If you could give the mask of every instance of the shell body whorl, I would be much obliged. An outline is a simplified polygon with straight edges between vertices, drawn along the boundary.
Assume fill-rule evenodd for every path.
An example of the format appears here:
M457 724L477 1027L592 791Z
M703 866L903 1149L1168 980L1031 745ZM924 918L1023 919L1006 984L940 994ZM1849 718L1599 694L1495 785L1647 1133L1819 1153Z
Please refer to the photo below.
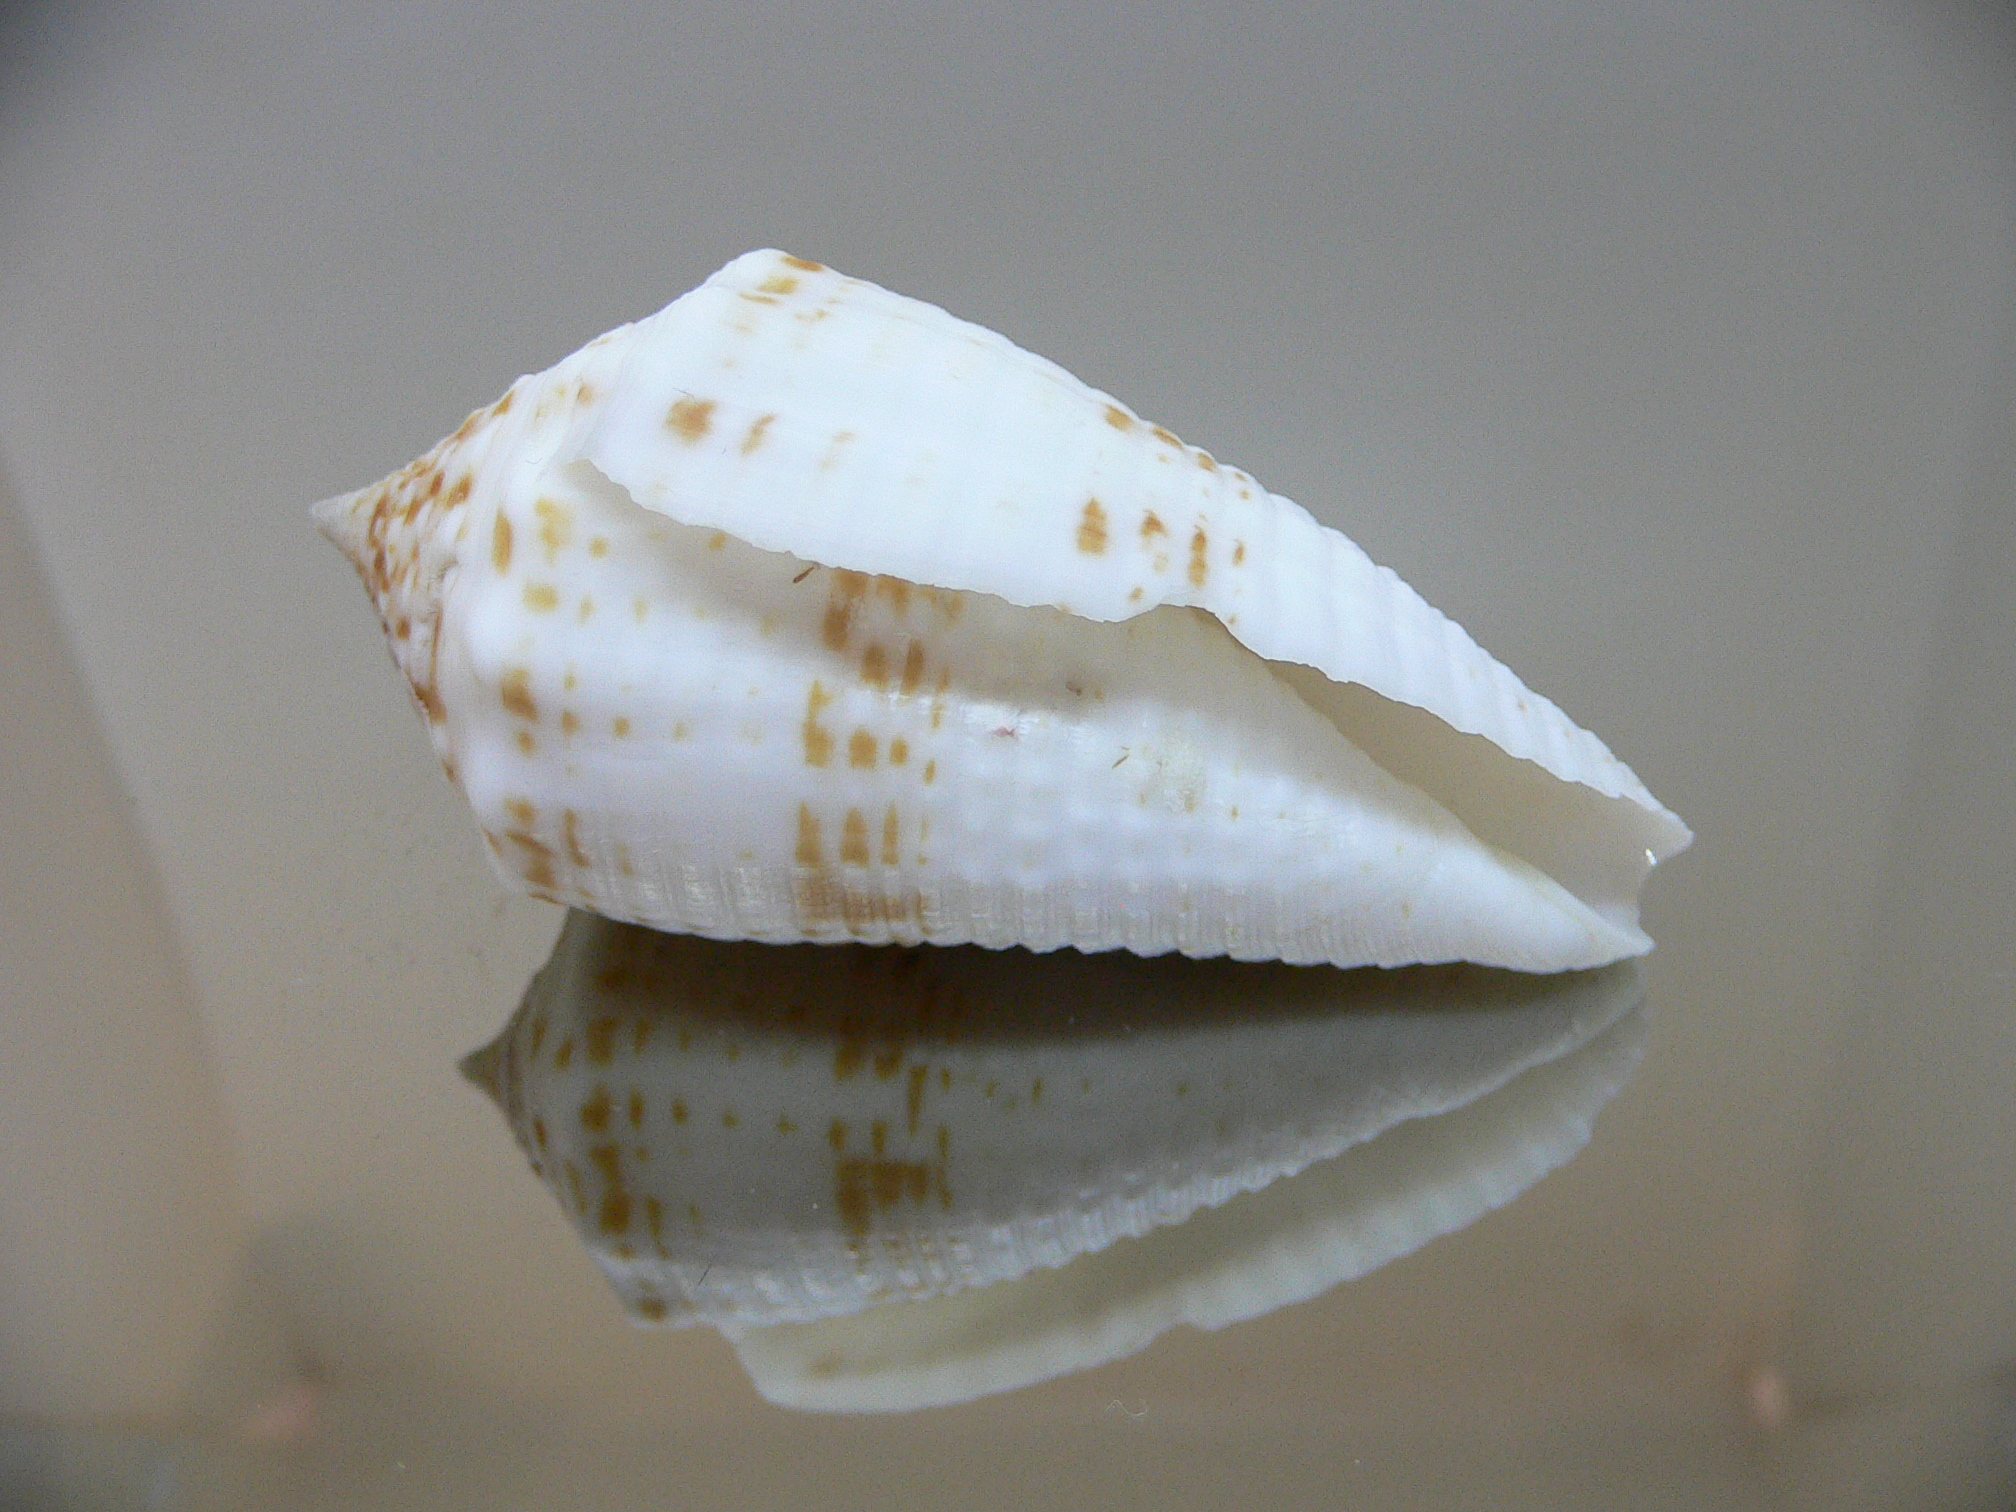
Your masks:
M1001 337L801 259L752 252L671 306L526 379L414 465L317 513L362 573L446 767L470 800L499 874L537 895L619 919L725 939L1008 944L1382 965L1459 959L1536 971L1586 967L1647 950L1635 904L1646 870L1688 837L1618 760L1335 530Z

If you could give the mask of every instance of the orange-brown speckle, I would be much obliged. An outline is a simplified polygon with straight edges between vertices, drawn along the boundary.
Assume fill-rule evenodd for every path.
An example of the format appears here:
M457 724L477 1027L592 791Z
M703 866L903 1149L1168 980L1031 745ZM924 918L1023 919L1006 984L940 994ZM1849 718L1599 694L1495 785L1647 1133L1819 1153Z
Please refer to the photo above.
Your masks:
M697 443L708 433L716 405L714 401L685 397L672 404L665 419L666 428L673 431L689 444Z
M1145 513L1139 528L1139 534L1145 547L1156 535L1166 536L1168 531L1155 512L1149 511Z
M729 538L726 532L716 530L710 537L707 543L708 549L717 551L724 549L728 542Z
M1135 423L1134 419L1123 410L1109 403L1105 410L1105 419L1108 424L1117 430L1124 432L1131 429Z
M927 785L935 781L936 767L935 760L928 760L925 766L923 774L923 780Z
M627 1098L627 1115L632 1128L641 1128L645 1111L645 1102L641 1090L632 1089Z
M473 476L466 471L449 490L444 500L444 507L452 508L464 502L468 497L473 487Z
M616 738L627 738L631 731L631 721L625 716L615 716L612 721L612 732Z
M688 1117L688 1109L682 1098L674 1098L671 1104L670 1112L672 1120L675 1124L684 1124Z
M1076 535L1077 548L1083 553L1094 555L1102 554L1106 548L1108 540L1107 519L1106 513L1096 498L1089 498L1083 508Z
M584 1128L598 1132L607 1128L612 1108L612 1100L607 1087L598 1084L593 1093L581 1106L580 1119Z
M844 819L840 851L840 858L843 864L865 867L869 862L869 854L866 823L861 811L856 808L849 808Z
M725 1108L721 1116L722 1127L733 1129L739 1125L739 1118L731 1108Z
M591 861L581 845L578 833L578 815L573 809L566 809L563 816L563 836L569 858L576 867L586 869L590 867Z
M606 537L597 536L590 539L588 548L590 555L597 558L605 556L609 549L609 543Z
M523 667L506 670L500 681L500 699L505 710L515 716L534 723L539 721L539 711L529 689L529 671Z
M493 533L491 554L494 570L501 574L508 571L512 557L513 547L513 529L509 516L500 510L493 523Z
M849 571L836 571L833 575L828 601L822 625L822 640L829 649L840 650L846 646L853 617L860 601L866 592L868 580L863 574Z
M861 666L861 678L864 684L879 688L886 687L888 678L887 655L881 643L869 643L864 651Z
M556 1070L565 1070L571 1063L574 1051L574 1041L570 1035L562 1041L555 1051L553 1059L553 1065Z
M780 259L784 264L802 271L815 272L824 271L824 265L785 253Z
M796 1131L796 1124L786 1115L780 1115L776 1122L776 1130L781 1135L787 1136Z
M1188 580L1192 586L1203 586L1208 573L1207 548L1209 539L1201 525L1194 529L1190 544L1190 552L1187 572Z
M1205 471L1218 471L1218 465L1214 458L1207 452L1200 450L1196 453L1197 465Z
M850 767L870 769L875 768L877 756L877 743L875 738L866 728L857 728L849 738L848 757Z
M667 1303L661 1298L651 1296L639 1297L636 1306L637 1315L647 1321L656 1323L663 1320L667 1315Z
M900 691L905 696L913 695L921 684L925 668L925 650L921 641L913 639L907 649L901 676Z
M563 710L560 717L560 723L563 735L572 736L578 733L580 726L579 716L573 710Z
M799 281L795 277L779 274L765 280L759 287L761 292L779 295L787 295L797 290Z
M888 751L888 758L891 764L899 766L904 765L907 761L909 750L907 743L902 737L898 736L891 739Z
M822 865L820 824L806 803L801 802L798 813L798 831L795 858L798 864L810 867Z
M892 802L885 813L882 834L881 858L884 866L895 866L898 860L899 820L897 808Z
M521 754L529 757L535 754L537 749L537 743L535 738L529 731L521 729L516 733L515 742Z
M516 825L528 831L536 821L537 815L536 807L527 799L520 797L505 800L504 807L506 812Z
M807 711L801 729L805 763L817 767L825 767L830 760L833 748L833 736L818 720L819 712L832 700L816 679L811 685L808 695Z
M1236 541L1231 559L1234 566L1244 563L1246 550L1243 541Z
M1157 425L1151 427L1151 432L1156 438L1173 447L1181 447L1182 443L1178 437L1163 427Z
M528 583L523 590L523 602L528 609L536 613L550 612L557 608L559 596L557 590L553 585Z
M766 413L754 421L748 429L739 449L743 455L750 455L763 444L767 430L777 417L775 413Z
M631 1200L627 1193L618 1191L607 1193L602 1200L598 1216L598 1226L604 1234L618 1234L627 1232L631 1217Z
M572 512L566 505L549 497L542 497L535 502L534 509L539 521L539 535L549 565L557 558L557 554L570 542L572 530Z
M546 1150L548 1142L548 1134L542 1117L535 1114L532 1124L535 1145L542 1153Z

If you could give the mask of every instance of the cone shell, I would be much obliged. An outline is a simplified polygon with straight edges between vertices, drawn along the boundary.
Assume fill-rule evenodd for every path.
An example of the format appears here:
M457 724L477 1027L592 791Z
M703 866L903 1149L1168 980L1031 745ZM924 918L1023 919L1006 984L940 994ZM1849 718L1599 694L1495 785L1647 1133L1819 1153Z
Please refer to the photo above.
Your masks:
M1589 1041L1638 999L1636 963L1546 978L1466 966L1379 971L964 949L777 948L658 933L576 912L504 1034L465 1062L465 1072L495 1097L526 1154L637 1321L745 1327L844 1316L889 1301L948 1295L1056 1268L1270 1185L1407 1122L1446 1114Z
M539 896L620 919L722 938L1076 947L1358 965L1460 960L1538 971L1586 967L1644 952L1636 901L1647 870L1690 838L1622 763L1339 533L1049 363L941 311L779 252L753 252L649 320L614 331L510 392L400 474L316 512L362 573L445 767L469 798L500 876Z

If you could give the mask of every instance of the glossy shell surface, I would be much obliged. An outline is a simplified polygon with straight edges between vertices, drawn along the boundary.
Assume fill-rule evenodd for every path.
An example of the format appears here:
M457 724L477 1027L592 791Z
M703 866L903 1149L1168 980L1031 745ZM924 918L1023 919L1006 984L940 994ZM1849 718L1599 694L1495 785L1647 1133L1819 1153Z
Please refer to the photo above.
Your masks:
M1536 971L1582 968L1646 951L1636 900L1647 870L1690 838L1621 762L1338 532L1044 360L942 311L779 252L742 257L668 308L526 378L421 459L377 486L319 505L316 518L359 567L447 771L467 796L500 876L537 895L620 919L721 938L1075 947L1357 965L1463 960Z

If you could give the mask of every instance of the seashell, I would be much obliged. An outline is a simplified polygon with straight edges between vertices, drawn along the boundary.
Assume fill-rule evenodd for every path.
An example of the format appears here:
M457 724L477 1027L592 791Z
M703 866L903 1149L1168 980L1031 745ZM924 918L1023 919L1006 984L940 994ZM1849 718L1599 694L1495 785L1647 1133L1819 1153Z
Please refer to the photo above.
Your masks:
M1611 968L1618 1002L1634 1005L1599 1035L1451 1112L1409 1121L1259 1191L1242 1193L1184 1222L1001 1284L806 1323L723 1327L759 1395L779 1406L824 1411L899 1411L954 1404L1092 1368L1137 1352L1175 1325L1214 1330L1314 1298L1474 1221L1571 1159L1586 1144L1596 1112L1630 1079L1642 1055L1646 1026L1631 973Z
M1339 532L999 335L815 264L767 250L743 256L655 316L609 333L508 393L382 484L317 506L316 520L359 567L448 773L470 800L500 876L538 896L620 919L726 939L1013 945L1378 965L1458 959L1528 970L1578 969L1646 951L1636 900L1648 870L1691 838L1619 760Z
M1010 950L775 947L660 933L575 911L508 1027L463 1068L498 1101L515 1136L636 1321L742 1327L805 1322L1010 1282L1182 1222L1413 1121L1449 1113L1591 1040L1637 1000L1643 973L1635 963L1546 978L1463 965L1374 971ZM1408 1247L1503 1198L1561 1158L1587 1131L1570 1141L1522 1139L1520 1159L1418 1218L1377 1220Z

